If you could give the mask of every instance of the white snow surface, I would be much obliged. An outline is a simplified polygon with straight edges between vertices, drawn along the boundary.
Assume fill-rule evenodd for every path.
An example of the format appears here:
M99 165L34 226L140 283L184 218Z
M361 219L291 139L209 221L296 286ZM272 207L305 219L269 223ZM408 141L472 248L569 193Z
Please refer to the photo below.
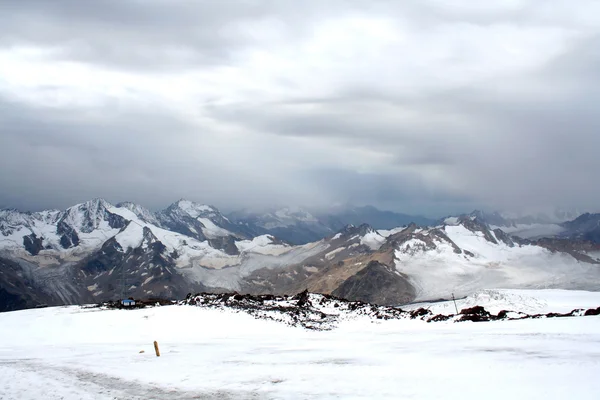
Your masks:
M0 313L0 399L193 399L402 399L562 399L597 399L600 392L600 317L582 317L477 323L428 323L418 320L373 321L367 318L346 321L333 331L309 331L263 320L257 320L246 314L188 306L173 306L136 310L111 310L83 309L73 306ZM153 340L158 341L162 357L154 356Z
M395 252L396 267L399 272L406 274L417 292L417 301L424 301L450 297L453 291L457 297L467 296L479 290L491 287L518 288L558 288L571 289L595 287L600 283L600 269L597 265L581 262L566 253L553 253L542 247L531 245L510 247L502 242L495 244L486 240L481 232L472 232L461 225L444 227L446 233L451 240L462 249L474 253L474 258L463 253L458 255L449 243L442 241L436 241L436 249L428 249L420 239L413 239L406 242Z
M361 239L360 243L367 246L372 250L378 250L385 241L386 237L381 235L376 231L370 231L364 235Z
M383 229L377 230L377 232L378 234L386 238L390 236L400 232L407 228L405 227L399 227L388 230Z
M278 255L287 252L292 248L288 245L282 244L273 244L274 238L270 235L262 235L253 238L252 240L245 240L236 242L236 246L240 252L247 253L249 252L267 255Z
M131 221L126 227L126 228L115 236L115 240L118 242L122 249L126 251L130 248L137 248L141 244L143 237L143 226L136 222Z

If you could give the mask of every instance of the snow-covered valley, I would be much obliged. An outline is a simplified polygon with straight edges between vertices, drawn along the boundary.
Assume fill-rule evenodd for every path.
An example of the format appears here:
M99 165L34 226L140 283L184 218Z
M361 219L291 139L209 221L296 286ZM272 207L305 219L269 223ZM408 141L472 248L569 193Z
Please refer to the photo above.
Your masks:
M84 309L71 306L0 313L0 399L312 399L342 398L347 399L390 399L407 398L430 399L595 399L600 391L600 316L476 323L426 322L419 320L374 320L366 317L345 320L333 331L314 331L254 318L244 313L189 306L170 306L131 310ZM553 291L505 291L496 298L496 306L530 309L543 303L546 311L555 311L600 304L600 293ZM158 341L162 357L154 356L153 340Z

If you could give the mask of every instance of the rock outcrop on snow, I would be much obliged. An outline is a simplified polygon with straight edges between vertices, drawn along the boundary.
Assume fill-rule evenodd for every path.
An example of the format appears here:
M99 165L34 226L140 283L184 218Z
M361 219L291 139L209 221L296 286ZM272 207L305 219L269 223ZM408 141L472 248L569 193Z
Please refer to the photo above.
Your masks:
M374 321L397 319L418 319L429 323L446 321L455 322L487 322L491 321L590 316L600 315L600 307L589 309L575 309L568 313L527 314L522 312L502 310L496 316L480 305L463 309L457 314L434 314L428 309L422 307L408 312L397 307L381 306L360 301L352 301L329 295L311 293L305 291L294 295L254 295L234 293L213 294L209 293L188 294L184 300L177 302L182 306L193 306L247 313L258 319L270 320L293 326L314 330L333 330L343 321L362 319ZM123 307L119 302L98 304L99 307L126 309L132 309L157 305L169 305L165 302L159 303L155 300L137 301L135 307Z

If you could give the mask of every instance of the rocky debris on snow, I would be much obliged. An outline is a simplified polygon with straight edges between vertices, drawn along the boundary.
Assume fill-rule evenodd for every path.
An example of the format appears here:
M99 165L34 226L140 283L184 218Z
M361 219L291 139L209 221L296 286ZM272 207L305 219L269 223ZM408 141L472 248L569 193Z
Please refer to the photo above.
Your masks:
M381 306L360 301L352 301L330 295L310 293L306 290L295 295L257 295L234 293L208 293L188 294L184 300L176 301L154 298L142 300L136 300L134 305L124 306L120 300L100 303L85 308L131 309L178 304L247 313L258 319L271 320L293 326L314 330L332 330L342 321L364 318L373 322L394 319L404 319L421 320L429 323L449 321L454 322L485 322L494 321L585 316L600 316L600 307L588 309L575 309L568 313L528 314L521 312L502 310L496 316L481 306L475 306L463 309L457 314L440 314L434 315L430 309L422 307L411 311L405 311L397 307Z
M248 313L256 318L277 321L290 325L316 330L330 330L335 328L340 321L362 318L366 318L372 321L394 319L417 319L429 322L440 322L444 321L463 322L467 321L480 322L537 318L550 318L600 315L600 308L584 310L576 309L568 313L528 314L504 310L494 315L481 306L476 306L464 309L457 315L434 315L429 309L423 308L407 311L394 307L376 305L359 301L351 301L329 295L311 293L305 291L293 296L261 295L240 294L235 292L215 294L208 293L190 294L178 304L225 310L225 309Z
M180 304L192 305L210 308L234 310L247 313L257 318L277 321L293 326L300 326L307 329L320 330L329 330L335 328L341 320L365 317L375 320L400 319L407 317L408 313L398 308L383 306L378 306L358 301L350 301L329 295L311 293L305 291L293 296L259 295L254 295L234 293L214 294L204 293L194 295L190 294Z
M587 316L600 314L600 307L596 309L590 309L586 310L582 309L575 309L568 313L560 313L532 314L503 310L496 315L494 315L489 312L482 306L475 306L473 307L461 310L455 321L456 322L470 321L475 322L482 322L502 320L510 320L531 319L564 317Z

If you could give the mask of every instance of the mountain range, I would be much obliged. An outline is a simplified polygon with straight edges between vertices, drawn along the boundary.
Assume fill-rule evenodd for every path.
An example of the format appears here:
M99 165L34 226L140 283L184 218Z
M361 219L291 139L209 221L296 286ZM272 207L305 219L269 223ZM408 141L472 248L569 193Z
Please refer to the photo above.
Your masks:
M11 210L0 210L0 311L50 304L89 303L128 297L141 298L180 298L191 292L295 293L306 290L388 305L471 294L475 290L492 287L551 287L595 290L600 282L600 247L598 237L600 214L584 214L573 220L560 223L561 231L551 236L532 240L511 235L497 225L512 223L478 211L437 221L364 207L340 210L332 214L314 214L302 209L283 208L261 213L240 212L223 215L217 208L181 199L158 213L129 202L113 205L102 199L95 199L66 209L27 213Z
M301 208L282 207L258 212L244 210L231 213L228 217L242 227L246 227L253 235L268 234L273 235L292 244L304 244L319 240L328 235L333 234L348 225L359 225L366 223L377 229L391 229L401 226L405 226L414 223L420 226L427 226L435 223L435 220L425 217L380 210L372 206L346 206L323 210L309 210Z

